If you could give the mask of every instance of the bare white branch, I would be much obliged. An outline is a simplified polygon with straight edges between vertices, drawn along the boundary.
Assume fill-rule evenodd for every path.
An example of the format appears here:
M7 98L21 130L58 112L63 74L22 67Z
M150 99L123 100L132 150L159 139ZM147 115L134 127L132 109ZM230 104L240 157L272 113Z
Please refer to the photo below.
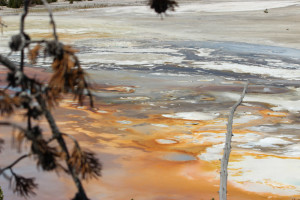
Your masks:
M237 108L242 102L245 95L246 94L249 83L249 81L248 80L244 87L244 89L239 100L234 105L231 109L230 114L228 118L227 130L226 137L225 146L222 160L221 161L220 183L219 194L219 200L227 200L227 186L228 170L228 166L229 158L231 150L231 143L233 134L232 133L232 127L234 114Z

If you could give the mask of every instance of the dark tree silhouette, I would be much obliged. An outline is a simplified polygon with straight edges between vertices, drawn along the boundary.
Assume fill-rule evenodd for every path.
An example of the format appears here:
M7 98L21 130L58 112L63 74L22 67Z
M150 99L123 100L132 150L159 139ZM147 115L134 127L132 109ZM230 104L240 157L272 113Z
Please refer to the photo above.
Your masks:
M14 172L13 167L22 160L31 156L36 160L38 167L45 171L57 170L61 169L71 176L78 190L73 200L88 200L87 196L80 179L96 178L101 175L101 164L94 153L82 149L77 141L73 137L74 146L72 152L68 149L65 139L70 136L60 131L51 112L51 108L57 105L60 100L63 93L72 93L79 103L83 105L85 96L89 96L90 100L90 104L93 108L93 99L84 72L76 55L76 50L71 47L60 42L56 30L56 26L50 9L46 0L42 0L49 13L50 22L53 28L53 40L48 41L46 40L36 41L31 39L29 35L25 33L24 26L30 1L24 0L24 9L21 18L20 33L11 37L9 45L12 53L19 51L21 55L19 64L16 64L7 57L0 55L0 63L6 67L9 71L7 75L7 87L0 91L0 115L5 116L11 115L17 110L21 109L26 111L27 126L23 127L15 123L3 121L0 122L0 126L10 126L17 130L17 134L15 134L15 142L20 149L22 141L26 140L30 143L31 147L29 152L19 158L10 165L0 169L0 174L4 175L7 170L11 171L11 176L6 176L11 182L13 191L22 196L27 197L35 194L34 190L37 186L34 178L26 178ZM25 63L25 49L29 50L29 60L34 64L40 53L44 52L44 56L48 56L53 58L52 67L53 73L48 84L44 84L38 80L28 77L24 71ZM43 117L46 119L52 131L52 138L46 138L40 126L35 122ZM4 143L1 139L0 144ZM60 161L64 159L64 163ZM30 50L33 45L35 46Z
M178 6L178 3L176 1L172 0L149 0L149 4L152 10L153 9L154 9L156 13L160 14L165 13L168 9L172 11L174 11L176 6Z
M14 4L19 4L12 7L24 6L20 21L20 32L12 37L9 46L12 54L16 52L20 52L20 59L19 63L12 62L7 56L0 55L0 63L8 69L6 82L7 86L0 90L0 115L4 117L12 115L18 110L25 110L25 114L27 125L24 127L16 123L8 121L0 121L0 126L9 126L13 128L13 133L15 146L20 150L24 140L28 141L31 147L29 152L16 159L13 163L0 169L0 175L2 175L10 181L13 191L19 195L25 197L36 194L34 190L38 187L35 182L35 178L27 178L15 173L14 166L26 158L31 157L35 159L38 167L45 171L61 170L71 176L77 188L77 192L72 200L88 200L87 195L81 183L81 179L97 178L101 176L102 165L93 152L82 149L76 139L67 134L60 131L51 112L51 108L56 107L62 98L62 94L71 93L80 105L84 104L86 95L89 99L89 104L93 108L93 97L86 79L85 73L81 67L80 62L76 55L77 50L68 45L61 43L56 32L56 25L50 8L47 0L9 0L7 5ZM26 19L31 3L39 3L43 4L48 11L50 22L52 26L53 40L34 40L26 33L24 28ZM28 59L33 65L42 53L46 57L50 57L54 60L51 65L53 72L48 83L44 83L34 78L29 77L24 71ZM163 13L168 9L174 10L178 2L171 0L150 0L149 5L159 14ZM41 127L35 122L42 118L46 119L50 127L52 134L51 138L46 137ZM71 152L66 143L66 138L72 139L74 146ZM4 141L0 138L0 149L1 151ZM0 20L0 27L7 26ZM26 60L25 48L29 53ZM11 176L6 175L6 171L10 171Z

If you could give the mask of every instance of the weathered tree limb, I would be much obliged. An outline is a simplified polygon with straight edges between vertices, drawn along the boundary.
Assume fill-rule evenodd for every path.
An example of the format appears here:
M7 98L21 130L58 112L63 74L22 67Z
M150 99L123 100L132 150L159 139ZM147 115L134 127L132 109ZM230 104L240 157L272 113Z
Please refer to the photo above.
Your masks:
M56 32L56 25L54 20L53 17L52 11L47 1L46 0L42 0L42 1L44 5L47 9L49 14L50 20L50 24L52 25L53 31L53 35L56 42L58 41L58 36Z
M42 109L51 129L54 138L55 138L62 149L66 156L66 164L76 186L78 190L77 196L79 196L81 200L88 200L87 196L80 180L78 176L75 172L73 168L69 163L70 156L69 151L66 144L61 132L60 132L58 127L55 122L55 120L53 116L50 111L49 111L44 98L43 98L40 93L36 98ZM13 72L15 72L17 68L9 59L5 57L0 54L0 62L10 70ZM11 123L7 122L2 122L0 125L8 125L15 126ZM22 75L26 78L27 78L25 74ZM40 84L35 87L40 87Z
M58 126L57 126L55 121L51 113L48 109L45 102L41 96L38 96L37 99L43 110L45 116L47 120L52 131L53 137L55 138L66 155L66 159L65 160L68 167L69 172L70 172L74 182L78 190L77 196L78 195L79 196L81 200L88 200L87 196L80 180L78 176L75 172L73 168L68 161L69 161L70 157L70 155L65 141L62 136L62 134L59 130Z
M90 105L93 109L94 107L94 105L93 96L89 88L89 85L85 79L84 80L84 85L86 89L87 87L87 96L89 97L90 103ZM79 59L75 56L74 58L78 66L80 66L80 63Z
M7 27L7 25L2 22L1 17L0 20L0 26L2 36L3 34L3 27Z
M5 27L9 27L7 25L0 21L0 26Z
M56 61L61 68L65 68L63 60L65 54L71 55L74 66L77 77L75 77L80 84L75 83L70 86L75 97L73 98L78 98L80 103L83 103L83 98L85 89L87 90L87 94L90 98L90 104L93 108L93 103L92 94L90 90L79 61L74 54L75 50L59 42L55 23L51 9L46 0L41 0L48 11L54 39L50 41L44 40L35 40L31 41L30 36L25 33L25 22L29 9L30 0L24 0L24 7L21 16L19 34L12 36L11 41L9 44L11 52L21 52L20 63L13 62L6 57L0 55L0 63L9 69L7 79L8 85L5 90L10 87L19 88L22 92L17 92L12 98L8 97L6 101L3 101L4 108L13 110L21 107L27 109L27 129L10 122L0 122L1 126L10 126L20 130L20 134L24 134L25 138L32 141L32 152L37 158L37 162L45 171L49 171L59 167L63 168L65 172L71 175L76 186L77 190L74 200L88 200L86 193L81 183L80 174L84 180L89 175L92 177L99 177L102 166L93 153L81 151L78 142L73 138L75 146L71 154L69 150L62 133L61 133L49 108L50 102L55 94L55 87L49 87L32 78L28 77L23 70L25 66L25 50L31 43L44 43L46 48L45 52L54 57L53 63ZM14 173L12 167L20 161L30 155L29 154L21 157L8 166L0 170L0 174L5 175L5 170L10 169L12 176L10 180L15 181L15 187L13 190L19 192L20 195L25 197L34 194L33 190L38 186L34 182L34 178L26 178ZM46 118L52 133L51 139L47 141L43 139L42 131L39 126L32 127L32 120L37 120L42 114ZM61 157L64 159L66 168L56 161L55 157L58 156L56 148L48 147L47 144L55 139L62 152ZM84 159L78 165L75 160L80 159L81 155ZM75 150L79 151L80 155L76 157ZM47 149L46 153L40 150L40 148ZM59 90L59 92L64 92L69 90ZM46 157L49 164L44 162ZM54 94L48 93L49 91L54 93ZM36 50L36 54L40 50ZM79 89L75 87L79 85ZM1 28L3 26L1 21ZM6 95L3 91L4 97Z
M59 145L60 145L66 156L66 164L76 186L78 190L77 196L82 200L88 200L87 196L80 180L78 176L75 172L73 168L69 163L68 160L70 159L70 155L66 144L63 138L61 133L58 128L58 127L55 122L55 120L51 113L48 109L44 98L40 95L39 94L36 98L40 105L41 105L42 109L51 129L53 136L57 141ZM0 54L0 62L10 70L13 72L17 72L17 68L14 63L9 60L9 59L5 57ZM7 122L2 124L3 125L11 125L13 124ZM27 78L25 74L22 75L26 78ZM35 87L40 87L40 84Z
M21 17L20 30L20 34L25 38L26 36L24 31L25 25L25 19L28 13L28 9L30 1L31 0L24 0L24 9ZM25 56L24 49L26 45L24 45L21 50L20 70L23 71L24 65L24 58Z
M21 130L22 132L26 132L26 129L21 126L20 126L17 124L5 121L0 121L0 126L10 126L17 129Z
M244 87L244 89L239 100L234 105L231 109L230 114L228 118L227 130L226 137L225 146L224 150L223 157L221 160L221 164L220 181L219 196L219 200L227 200L227 186L228 170L228 166L229 158L231 150L231 142L233 134L232 133L232 127L234 114L237 108L242 102L245 95L246 94L249 83L249 81L248 80Z
M20 157L11 164L8 166L4 168L0 169L0 173L1 175L4 171L12 168L18 163L25 158L28 158L26 157L30 156L30 154L26 154Z
M25 19L28 13L29 1L30 0L24 0L24 8L23 12L21 16L20 31L21 34L24 34L25 24Z
M7 68L13 72L16 71L17 68L16 68L15 64L6 57L1 55L0 53L0 63L7 67Z
M6 27L8 26L3 22L3 21L1 17L0 18L0 26L2 36L3 34L3 28Z

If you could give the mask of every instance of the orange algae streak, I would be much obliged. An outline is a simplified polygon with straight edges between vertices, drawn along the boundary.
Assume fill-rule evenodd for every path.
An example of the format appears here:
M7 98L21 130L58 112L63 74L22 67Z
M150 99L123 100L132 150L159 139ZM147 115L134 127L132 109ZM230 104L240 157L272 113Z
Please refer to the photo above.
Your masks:
M68 33L58 33L59 38L62 40L70 41L86 39L97 38L107 38L112 36L108 33L90 32L88 33ZM32 33L31 36L33 38L39 38L48 39L53 38L53 37L52 33Z
M260 113L266 117L287 117L288 115L288 113L282 112L277 112L269 110L261 110Z
M209 200L213 198L218 199L218 173L220 161L216 160L209 162L201 160L196 156L206 151L206 148L222 142L206 141L202 143L207 134L215 134L218 140L225 136L225 125L220 125L217 130L211 127L219 123L220 118L203 121L166 118L159 115L150 115L146 118L135 118L118 115L129 107L137 111L142 107L138 105L106 105L98 102L96 110L85 107L78 108L76 104L70 100L64 100L62 104L63 108L55 110L61 130L73 135L80 140L82 147L92 149L103 162L103 177L98 181L93 181L85 185L92 199L98 199L103 195L110 198L100 198L106 200L111 199L115 200L134 199L180 199L197 200L202 199ZM290 199L269 194L258 194L240 189L231 184L229 180L228 200L259 200L268 198L275 199ZM245 155L254 156L259 159L268 155L238 151L233 151L231 155L231 161L241 161ZM173 153L190 156L194 159L180 160L167 159L163 156ZM242 128L253 122L234 129L236 136L250 132ZM107 88L113 92L125 92L121 86ZM261 124L270 115L264 115L265 110L261 111L263 118ZM64 178L60 180L72 185L69 179ZM242 175L236 172L236 176ZM138 130L139 125L143 127Z
M104 110L103 114L96 111L80 110L80 112L85 112L90 119L92 123L73 129L96 139L98 143L105 146L105 148L92 148L101 155L104 153L119 157L112 162L104 163L104 174L109 173L110 169L105 167L105 165L115 166L120 165L116 174L112 175L115 182L112 184L109 176L104 176L98 184L105 188L104 193L112 195L113 199L120 200L125 198L144 199L157 199L161 198L166 199L209 199L218 197L218 177L219 161L215 161L209 162L200 160L197 156L199 153L204 152L206 148L215 144L214 142L202 144L195 143L193 144L189 138L182 138L178 141L175 136L185 136L188 128L193 136L197 136L196 133L207 132L218 134L226 133L222 130L205 130L199 131L199 129L211 124L214 124L214 120L208 121L199 121L193 124L186 124L190 120L174 119L165 118L158 115L153 115L143 119L116 116L117 110L122 110L122 106L111 105L99 110ZM280 199L284 197L268 194L259 194L244 191L230 184L228 195L229 199L234 200L256 200L265 199L272 196L272 199ZM163 155L174 152L186 154L194 157L196 159L183 161L169 160L164 159ZM239 152L233 151L231 158L232 161L242 160L245 155L255 155L259 158L255 153ZM140 124L154 125L154 128L139 130L132 127ZM236 129L234 134L244 134L249 131L241 129ZM112 128L119 131L114 133L106 130ZM117 121L130 121L130 124L120 123ZM111 194L111 191L119 191L116 195ZM93 127L87 131L85 126ZM79 111L74 108L71 108L75 113ZM88 188L93 187L88 184ZM90 147L87 143L86 147Z

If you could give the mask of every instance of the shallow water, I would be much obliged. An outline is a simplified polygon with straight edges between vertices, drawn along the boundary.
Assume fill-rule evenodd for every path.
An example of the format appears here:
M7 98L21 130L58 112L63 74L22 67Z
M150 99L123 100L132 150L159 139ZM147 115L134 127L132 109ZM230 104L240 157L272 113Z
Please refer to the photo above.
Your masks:
M85 185L92 199L166 199L171 197L175 199L197 199L201 196L209 198L217 196L218 173L224 142L228 112L231 107L239 97L246 79L250 79L249 91L235 115L234 124L233 150L229 168L230 194L233 199L238 199L241 192L246 199L289 199L293 195L299 195L298 167L300 162L299 143L300 67L300 49L278 46L273 43L262 45L241 42L241 38L232 39L214 36L214 41L209 40L201 34L206 18L217 23L219 14L213 18L211 13L219 12L219 7L225 3L206 4L202 9L211 14L194 12L200 7L182 6L178 11L178 16L173 14L162 21L152 13L142 14L148 9L135 10L141 7L121 7L72 11L55 13L61 38L80 50L79 57L83 66L87 69L93 82L106 87L95 91L97 111L93 112L83 107L79 107L71 101L64 102L63 109L55 111L62 129L80 139L82 145L95 151L104 164L103 176L100 180ZM51 199L51 193L60 191L62 196L57 199L69 198L74 189L69 179L64 176L57 179L49 176L41 177L41 182L58 182L60 187L48 188L41 183L41 190L34 199ZM38 38L49 37L48 17L43 13L35 13L28 18L28 33ZM2 17L11 24L0 41L0 53L8 52L6 45L10 35L17 32L17 16ZM20 165L20 171L25 171L34 176L35 170L32 163ZM226 11L241 11L243 4L236 3L234 8ZM46 69L51 61L40 59L39 63ZM269 4L262 3L256 6L247 9L258 10ZM5 192L10 197L18 199L6 187ZM283 7L282 1L272 5L276 7ZM20 55L12 54L11 58L16 61ZM295 2L289 1L283 5L293 5ZM244 15L253 15L252 11ZM67 190L61 193L63 186ZM260 43L259 39L253 43ZM7 182L1 180L2 185Z
M162 158L163 159L170 161L189 161L196 160L196 158L190 155L181 153L168 153L170 154L163 155Z

